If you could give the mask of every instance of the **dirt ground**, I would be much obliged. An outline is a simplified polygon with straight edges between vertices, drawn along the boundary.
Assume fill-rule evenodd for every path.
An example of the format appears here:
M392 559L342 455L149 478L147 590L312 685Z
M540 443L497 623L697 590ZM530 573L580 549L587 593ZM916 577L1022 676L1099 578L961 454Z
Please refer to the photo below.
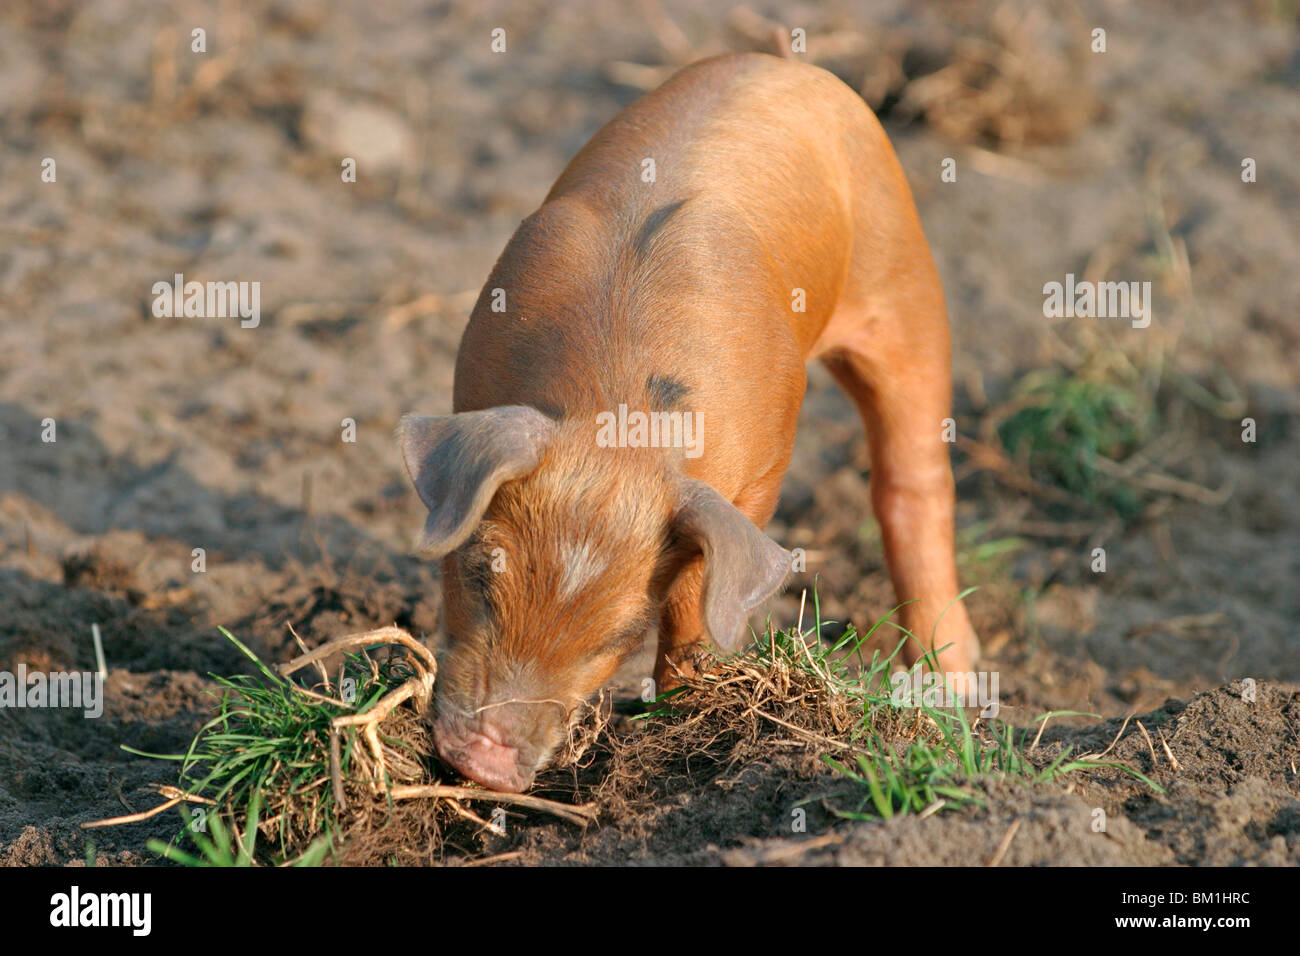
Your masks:
M109 672L104 715L0 708L0 863L73 864L88 857L82 822L149 806L140 785L174 779L173 767L120 751L180 752L210 711L208 674L238 672L244 663L215 629L225 625L269 661L291 657L290 622L309 643L393 622L437 645L441 614L436 571L408 551L421 516L391 439L401 413L449 411L454 354L471 302L507 238L587 137L675 63L727 49L764 49L763 32L729 0L649 4L525 2L18 0L0 12L0 671L93 669L91 624L101 627ZM959 430L969 436L1019 377L1075 347L1079 320L1044 319L1042 285L1071 273L1153 282L1152 328L1108 330L1105 348L1137 356L1154 346L1197 381L1231 380L1245 401L1238 415L1197 414L1177 423L1178 480L1203 493L1167 495L1128 525L1083 515L1049 528L1037 504L958 453L962 571L987 668L999 671L1004 717L1023 727L1049 709L1097 714L1051 721L1039 747L1105 750L1133 713L1156 738L1150 745L1130 722L1111 752L1168 789L1163 797L1123 774L1079 774L1053 785L990 784L984 808L883 822L839 822L814 798L805 834L791 834L791 807L844 786L807 754L745 754L656 780L589 831L523 816L506 837L480 836L462 851L528 863L983 864L1019 819L1005 864L1288 864L1300 863L1300 309L1299 55L1294 4L1193 2L992 4L837 1L753 10L807 30L810 56L855 86L878 108L907 172L949 296ZM854 412L821 369L813 367L793 464L771 534L809 552L809 569L771 609L778 626L795 622L801 590L818 580L825 618L867 626L893 605L868 501L865 443ZM990 22L1030 38L1020 52L1031 82L970 122L965 100L926 107L924 79L973 54ZM260 281L262 321L154 318L151 286L172 277ZM147 836L171 837L177 822L170 816L92 835L98 864L148 863ZM644 653L619 678L628 694L650 669ZM359 181L341 183L340 157L357 158ZM193 27L207 29L207 53L190 52ZM492 28L506 29L507 54L490 52ZM1016 546L992 558L978 544L1011 539ZM1087 50L1093 28L1106 29L1106 53ZM1107 550L1106 573L1089 570L1095 546ZM957 182L940 181L943 159L956 159ZM1257 422L1258 441L1240 440L1245 416ZM57 442L40 440L45 418L57 422ZM56 160L56 182L40 179L45 157ZM206 571L192 572L193 548L205 549ZM343 419L355 421L356 442L340 440ZM1241 181L1248 156L1258 181Z

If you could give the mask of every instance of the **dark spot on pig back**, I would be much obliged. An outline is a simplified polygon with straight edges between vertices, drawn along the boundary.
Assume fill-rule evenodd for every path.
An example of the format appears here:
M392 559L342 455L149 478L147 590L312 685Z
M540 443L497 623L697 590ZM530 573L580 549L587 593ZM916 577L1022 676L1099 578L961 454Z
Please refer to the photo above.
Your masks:
M670 409L676 407L691 391L690 387L673 377L666 375L652 374L647 381L647 388L652 407L660 409Z

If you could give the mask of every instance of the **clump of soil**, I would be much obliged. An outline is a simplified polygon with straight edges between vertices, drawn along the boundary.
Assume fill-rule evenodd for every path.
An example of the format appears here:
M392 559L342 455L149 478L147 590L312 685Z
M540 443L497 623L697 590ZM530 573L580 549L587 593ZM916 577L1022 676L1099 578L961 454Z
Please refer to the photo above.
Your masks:
M1140 717L1147 735L1131 724L1109 754L1143 771L1168 791L1162 796L1118 778L1105 782L1091 781L1084 792L1110 812L1119 812L1145 831L1149 840L1169 848L1172 862L1190 865L1296 865L1300 854L1300 692L1283 686L1238 680L1184 702L1171 699L1161 709ZM1118 720L1093 727L1061 733L1060 742L1083 747L1105 746L1105 735L1118 733Z

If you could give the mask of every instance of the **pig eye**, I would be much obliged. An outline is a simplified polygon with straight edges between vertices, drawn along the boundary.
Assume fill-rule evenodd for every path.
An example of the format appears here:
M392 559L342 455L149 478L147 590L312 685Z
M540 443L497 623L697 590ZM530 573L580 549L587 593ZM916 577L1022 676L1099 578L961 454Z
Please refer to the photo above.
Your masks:
M489 616L495 616L495 611L491 599L491 590L494 574L491 565L491 558L479 542L472 540L458 551L457 560L459 573L462 585L471 596L471 600L476 604Z
M615 650L621 653L626 653L636 649L652 625L654 618L647 612L643 612L616 632L616 637L606 646L606 650Z
M637 650L648 628L644 626L638 625L616 631L611 637L604 642L588 649L582 656L582 664L590 664L613 655L623 656Z
M462 562L462 579L465 584L481 592L486 592L491 582L491 572L490 563L480 555L472 555Z

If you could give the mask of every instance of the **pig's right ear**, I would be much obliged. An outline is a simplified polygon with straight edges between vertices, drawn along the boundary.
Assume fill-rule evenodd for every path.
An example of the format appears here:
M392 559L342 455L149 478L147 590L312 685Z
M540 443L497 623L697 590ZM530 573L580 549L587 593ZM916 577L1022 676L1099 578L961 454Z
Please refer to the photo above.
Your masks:
M554 422L537 410L526 406L504 406L485 410L433 417L406 415L400 421L397 434L407 472L430 514L416 542L417 549L432 557L440 557L455 549L470 536L498 488L505 482L527 475L537 466L554 430Z

